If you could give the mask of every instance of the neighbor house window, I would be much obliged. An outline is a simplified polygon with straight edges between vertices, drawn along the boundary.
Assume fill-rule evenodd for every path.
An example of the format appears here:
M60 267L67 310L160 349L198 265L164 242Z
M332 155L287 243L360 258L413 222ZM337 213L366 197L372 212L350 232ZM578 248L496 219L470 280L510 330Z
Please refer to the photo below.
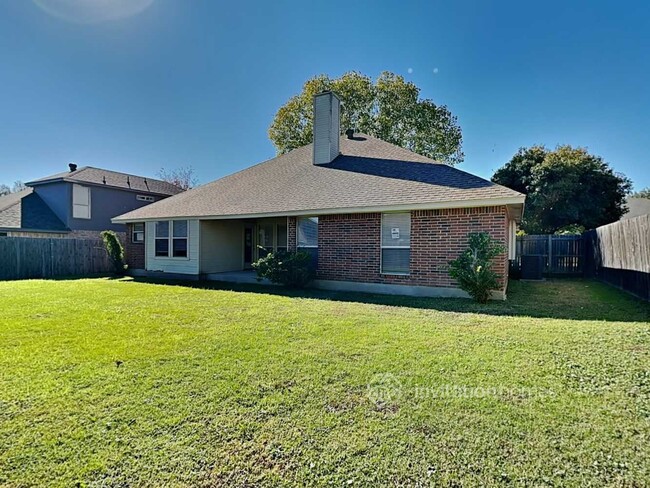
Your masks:
M161 221L155 222L155 256L160 257L188 257L188 220L177 220L175 221Z
M169 240L170 232L169 234L170 221L159 221L155 223L155 256L160 257L169 257Z
M144 228L145 224L143 223L134 223L132 229L132 242L137 243L143 243L144 241Z
M388 213L382 214L381 237L381 272L387 274L409 274L410 270L410 256L411 222L410 213Z
M75 184L73 187L73 218L86 219L91 219L91 201L90 188Z
M297 247L308 248L318 248L318 217L300 217L297 221Z
M8 235L8 233L6 232L0 232L0 237L7 237Z

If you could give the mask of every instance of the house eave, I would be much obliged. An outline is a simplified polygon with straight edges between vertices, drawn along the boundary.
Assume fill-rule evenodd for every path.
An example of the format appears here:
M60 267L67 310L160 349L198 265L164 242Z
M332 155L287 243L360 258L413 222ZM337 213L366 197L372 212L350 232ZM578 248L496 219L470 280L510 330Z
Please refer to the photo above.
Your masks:
M373 206L345 207L318 209L294 210L290 211L223 215L171 215L145 218L129 217L123 218L119 216L114 218L110 221L114 224L179 219L202 220L225 220L282 217L295 216L313 216L358 213L393 212L458 208L466 208L509 205L524 205L525 195L520 196L466 200L446 201L416 204L377 205Z
M18 227L0 227L0 232L10 232L33 233L37 233L60 234L67 234L71 232L70 230L55 230L47 229L49 230L41 229L34 229Z

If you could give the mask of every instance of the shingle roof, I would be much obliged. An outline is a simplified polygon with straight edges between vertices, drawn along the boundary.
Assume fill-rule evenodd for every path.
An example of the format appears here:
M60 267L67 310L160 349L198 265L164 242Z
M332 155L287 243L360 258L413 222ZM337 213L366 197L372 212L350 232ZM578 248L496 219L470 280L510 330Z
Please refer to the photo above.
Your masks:
M31 181L26 184L30 186L55 181L64 181L93 184L133 190L164 195L176 195L184 190L170 183L155 179L97 168L86 166L80 168L73 172L68 171Z
M341 154L330 164L319 166L312 164L312 144L303 147L210 183L117 217L114 221L127 221L176 217L231 217L249 215L273 215L321 212L401 206L418 207L453 202L460 206L467 200L483 201L490 200L502 202L523 203L524 196L520 193L370 136L358 134L352 141L342 136L340 143Z
M626 202L626 207L628 208L628 212L621 217L622 220L627 219L634 218L643 215L650 214L650 199L637 197L629 197Z
M40 231L59 231L64 232L69 230L44 201L34 192L31 187L19 192L0 197L0 228L8 229Z

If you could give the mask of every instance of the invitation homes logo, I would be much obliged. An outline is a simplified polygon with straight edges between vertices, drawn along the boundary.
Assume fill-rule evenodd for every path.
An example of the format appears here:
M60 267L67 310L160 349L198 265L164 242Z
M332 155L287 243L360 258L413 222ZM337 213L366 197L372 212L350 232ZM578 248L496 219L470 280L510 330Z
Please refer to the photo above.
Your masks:
M492 385L488 386L451 384L429 385L417 385L406 388L395 374L389 373L379 373L372 377L367 386L367 398L374 403L389 403L399 399L407 393L410 398L419 399L462 398L467 399L493 397L498 399L519 398L537 398L554 395L553 391L544 388L520 386Z
M369 400L375 403L387 403L396 400L401 397L402 391L402 384L396 376L390 373L380 373L373 376L368 385L367 393Z

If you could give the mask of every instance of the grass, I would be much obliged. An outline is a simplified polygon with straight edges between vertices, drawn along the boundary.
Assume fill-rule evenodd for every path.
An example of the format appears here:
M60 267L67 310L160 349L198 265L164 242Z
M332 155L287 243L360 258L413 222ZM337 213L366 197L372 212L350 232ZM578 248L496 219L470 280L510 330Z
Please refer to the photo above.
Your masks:
M583 281L511 284L510 301L477 306L468 300L416 299L318 292L291 293L278 288L173 286L129 280L88 280L3 282L0 291L0 486L234 486L327 485L465 486L519 484L542 486L600 485L643 486L650 483L650 306L604 285Z

